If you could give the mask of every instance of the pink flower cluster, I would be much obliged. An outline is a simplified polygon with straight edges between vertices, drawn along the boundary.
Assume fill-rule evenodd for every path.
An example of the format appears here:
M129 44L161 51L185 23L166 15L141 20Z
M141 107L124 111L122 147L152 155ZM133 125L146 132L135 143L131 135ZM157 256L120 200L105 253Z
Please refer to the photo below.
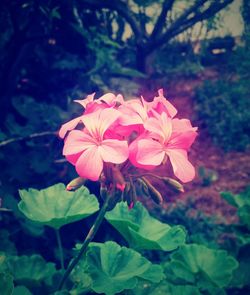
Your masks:
M105 165L127 163L132 166L148 170L151 170L160 165L165 163L169 160L172 166L175 176L183 182L191 181L195 175L195 171L187 156L187 152L197 136L197 128L192 126L189 120L176 118L177 110L164 96L161 88L156 96L151 103L146 101L142 98L138 99L125 100L120 94L116 96L112 93L107 93L98 99L94 99L94 94L88 95L86 99L76 101L85 109L82 115L62 125L59 134L62 139L66 136L63 153L69 162L75 165L77 173L82 177L95 181L99 180L102 173L105 169Z

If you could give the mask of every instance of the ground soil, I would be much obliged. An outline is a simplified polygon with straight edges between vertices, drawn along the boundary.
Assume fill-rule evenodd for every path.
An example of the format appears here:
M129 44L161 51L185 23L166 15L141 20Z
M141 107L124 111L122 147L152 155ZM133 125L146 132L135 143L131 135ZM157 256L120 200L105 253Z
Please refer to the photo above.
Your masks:
M199 122L195 120L194 99L193 101L194 89L201 84L204 79L216 79L217 73L211 69L201 74L199 77L187 79L178 79L169 84L169 87L165 94L172 104L173 103L178 110L178 118L187 118L198 125L199 129L199 135L190 150L189 157L196 169L196 176L193 181L184 185L185 192L177 195L170 195L165 199L164 206L167 207L170 202L177 202L181 200L185 202L191 195L195 200L195 208L202 210L205 214L212 215L217 215L217 217L226 223L236 222L237 218L234 208L226 203L220 196L220 192L225 191L230 191L234 193L238 193L244 190L250 183L250 150L243 152L237 152L233 151L226 153L219 147L214 144L208 132L205 128L201 128ZM200 167L203 167L218 176L216 180L204 186L204 179L199 174Z

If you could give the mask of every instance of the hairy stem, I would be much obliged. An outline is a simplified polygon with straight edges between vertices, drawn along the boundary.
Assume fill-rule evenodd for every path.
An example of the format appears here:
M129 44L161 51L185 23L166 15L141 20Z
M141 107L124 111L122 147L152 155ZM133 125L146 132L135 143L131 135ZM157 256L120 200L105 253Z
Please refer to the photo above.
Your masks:
M62 244L60 233L60 229L55 229L56 237L59 251L59 255L60 259L61 268L64 269L64 256Z
M106 212L108 208L110 197L110 195L107 195L102 207L100 210L94 223L90 229L87 236L84 241L80 250L78 254L72 261L69 265L65 272L61 281L59 285L58 290L61 290L66 280L74 268L78 263L81 258L85 253L90 242L91 242L100 226L104 218Z

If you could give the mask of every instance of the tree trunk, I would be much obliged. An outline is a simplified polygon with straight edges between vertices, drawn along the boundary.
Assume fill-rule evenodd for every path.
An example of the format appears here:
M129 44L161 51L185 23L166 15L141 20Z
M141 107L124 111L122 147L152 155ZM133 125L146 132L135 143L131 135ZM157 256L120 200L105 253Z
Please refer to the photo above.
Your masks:
M147 61L149 54L150 56L151 51L147 50L147 49L143 43L143 45L139 44L136 47L136 64L137 70L143 73L147 74Z

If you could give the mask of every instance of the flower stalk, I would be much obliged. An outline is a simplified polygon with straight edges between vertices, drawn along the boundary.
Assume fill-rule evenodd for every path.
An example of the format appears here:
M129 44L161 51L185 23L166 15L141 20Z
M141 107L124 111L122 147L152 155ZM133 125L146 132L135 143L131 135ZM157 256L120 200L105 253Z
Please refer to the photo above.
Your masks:
M106 199L105 199L102 207L99 212L95 221L89 231L86 237L78 254L71 262L68 266L59 285L58 290L62 290L64 284L72 271L78 263L83 255L86 253L87 248L89 244L93 239L103 220L106 212L109 206L109 203L111 195L107 194L107 195Z
M60 263L62 269L64 269L64 256L62 244L60 232L60 229L55 229L56 237L59 251Z

